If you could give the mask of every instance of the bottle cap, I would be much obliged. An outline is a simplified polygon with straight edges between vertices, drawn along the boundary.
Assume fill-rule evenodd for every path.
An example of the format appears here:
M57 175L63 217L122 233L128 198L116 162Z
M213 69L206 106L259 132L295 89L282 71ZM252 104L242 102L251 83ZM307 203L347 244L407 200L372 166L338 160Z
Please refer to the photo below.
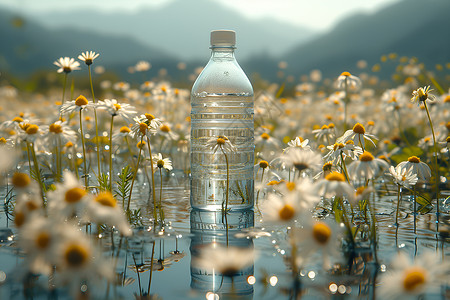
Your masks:
M227 47L231 46L235 46L236 42L236 36L235 31L229 30L213 30L215 31L211 31L210 42L211 46L223 46Z

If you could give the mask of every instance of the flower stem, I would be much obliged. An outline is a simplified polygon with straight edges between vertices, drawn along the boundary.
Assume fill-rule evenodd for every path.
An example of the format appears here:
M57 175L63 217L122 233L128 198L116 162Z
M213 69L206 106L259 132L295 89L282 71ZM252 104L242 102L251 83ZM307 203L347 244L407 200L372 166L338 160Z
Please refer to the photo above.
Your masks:
M83 175L85 182L85 187L87 190L88 186L88 178L86 160L85 141L84 136L82 122L82 110L80 110L79 113L80 128L81 138L82 147L83 153L83 157L84 175Z
M101 174L100 153L100 142L98 132L98 122L95 105L94 107L94 114L95 126L96 134L95 138L96 140L97 154L97 158L98 176L102 175ZM93 103L96 103L93 86L92 80L91 71L90 65L88 65L88 69L90 85L93 101Z
M414 209L414 232L416 235L416 227L417 211L416 204L417 206L416 191L416 185L414 185L413 193Z
M258 202L260 190L258 188L256 199L256 205L258 205ZM265 170L263 167L262 171L261 180L261 187L262 185L264 176L264 172Z
M399 184L398 188L397 197L397 206L396 215L395 224L398 228L399 225L398 220L399 213L399 209L401 200L401 188Z
M110 157L109 158L109 167L110 175L109 173L110 190L112 193L112 184L113 172L112 153L112 142L113 126L114 116L112 116L111 119L110 129L109 146Z
M434 147L434 153L435 173L436 179L435 177L436 189L436 194L437 210L436 215L437 213L437 221L439 224L439 217L440 211L439 204L440 206L439 199L439 184L440 182L439 169L437 157L438 156L437 145L434 129L429 111L426 101L423 101L426 111L430 126L432 132Z
M137 174L139 166L142 150L141 146L140 148L139 146L139 152L137 160L136 166L131 183L129 195L129 197L126 210L128 216L130 204L131 200L132 192L134 184ZM143 140L143 135L141 138L141 145Z
M162 187L163 183L162 180L163 182L162 173L162 168L159 168L160 178L160 192L159 207L159 211L161 220L165 219L164 218L164 214L162 206Z
M155 222L157 222L156 201L155 188L154 173L153 160L152 155L150 141L150 139L147 135L147 139L148 143L147 142L149 153L151 170L152 188L152 196L153 204L154 206L153 211Z
M43 187L44 182L42 181L38 163L34 147L34 143L32 142L28 143L30 144L29 148L31 149L31 152L36 175L36 179L39 185L42 199L44 208L45 206L45 199Z
M224 155L226 163L226 196L225 209L225 213L227 213L228 209L229 191L229 166L228 157L225 152L221 144L220 146L221 150Z

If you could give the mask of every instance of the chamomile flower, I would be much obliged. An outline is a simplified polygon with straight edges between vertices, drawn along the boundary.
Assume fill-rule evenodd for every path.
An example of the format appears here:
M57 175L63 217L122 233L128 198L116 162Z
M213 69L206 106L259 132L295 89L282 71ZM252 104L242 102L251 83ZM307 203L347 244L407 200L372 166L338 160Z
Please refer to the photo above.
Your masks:
M282 224L287 226L292 225L295 221L299 217L303 210L297 198L294 194L290 194L283 196L278 194L270 193L264 201L261 208L261 212L263 217L264 222L271 224Z
M402 168L402 166L397 165L397 167L390 166L388 175L392 176L394 181L397 185L405 187L410 188L416 184L418 179L416 174L413 173L411 169Z
M352 75L348 72L343 72L337 79L335 83L336 88L342 90L346 88L346 87L350 89L351 90L357 90L361 88L362 84L360 79L356 76Z
M423 102L427 100L434 101L436 98L436 96L430 93L434 89L430 89L430 86L426 86L422 88L420 88L418 89L413 91L411 101L413 103L417 103L417 105L419 105Z
M359 156L359 160L354 161L348 165L348 169L349 175L352 180L365 180L372 179L376 177L384 170L389 168L388 163L382 159L376 158L369 152L365 151Z
M436 253L429 252L425 252L412 261L406 253L400 252L392 259L391 267L387 271L380 279L380 283L378 287L380 298L385 299L417 299L424 294L439 293L440 285L449 283L448 271L450 267L448 261L442 261Z
M18 135L18 139L22 141L29 142L35 142L38 138L42 136L43 132L41 128L37 125L35 124L25 123L21 123L20 125L21 129L22 129Z
M171 140L177 140L179 137L179 135L172 130L168 123L163 123L159 128L159 129L158 133L167 138Z
M86 98L82 95L80 95L74 100L64 103L60 108L60 113L63 114L75 112L78 112L86 108L91 107L91 106Z
M157 130L162 124L161 120L153 115L148 113L141 115L133 118L134 122L135 122L132 126L130 135L133 137L138 138L142 137L144 135L149 136L153 135L157 133Z
M59 120L47 126L42 126L42 130L45 132L44 137L45 141L47 145L56 146L59 144L65 144L68 142L72 142L72 143L76 142L77 137L77 133L68 126L67 123Z
M342 197L346 196L351 202L354 201L354 188L350 184L346 182L345 177L342 173L336 172L331 172L322 179L316 182L315 188L318 194L326 198L329 198L334 196L338 197Z
M301 172L308 170L314 171L320 168L322 164L322 160L321 155L315 152L302 150L298 148L295 148L288 152L284 154L282 158L286 162L288 166L293 167L298 171Z
M92 64L95 58L96 59L99 55L100 54L93 52L95 51L87 51L83 53L81 53L78 57L79 60L84 61L87 66L88 64L88 66Z
M53 63L60 68L56 71L59 73L61 73L63 72L67 74L74 70L79 70L80 68L80 63L73 58L67 57L62 57Z
M356 160L363 152L362 148L354 144L353 140L348 140L345 144L341 143L336 143L332 145L325 147L330 151L322 158L327 161L332 161L336 164L340 164L343 157L344 159L348 157L349 157L353 160Z
M63 179L62 183L55 183L55 190L48 192L48 202L49 214L56 218L60 218L64 219L79 216L83 213L85 209L90 196L83 186L71 172L67 170L63 172Z
M140 72L148 71L151 67L151 64L149 62L145 61L139 61L134 67L135 71Z
M298 227L293 228L293 239L301 254L297 256L296 264L300 267L304 267L307 258L309 258L317 252L321 252L323 269L327 270L331 266L330 261L330 257L339 255L340 237L342 231L336 223L315 220L310 217L301 219L305 221L302 228Z
M165 169L169 171L173 169L171 160L169 159L171 158L163 158L161 153L156 154L152 155L153 163L153 168L155 172L157 168L161 169Z
M424 162L421 161L419 157L415 156L410 156L407 161L400 162L397 167L412 170L412 173L417 175L418 180L428 181L430 179L431 175L431 170L429 166Z
M219 136L210 138L207 142L206 145L207 149L209 149L213 150L213 153L216 153L218 149L220 149L226 153L233 152L237 150L236 148L226 136L220 135Z
M132 123L133 119L137 113L135 110L135 107L127 103L118 103L116 99L104 99L103 101L99 101L96 107L99 109L105 109L112 117L119 116L123 118L127 123Z
M345 143L350 140L351 140L356 144L361 144L363 148L364 146L364 139L369 141L376 147L375 143L374 143L373 139L378 140L378 138L374 135L367 133L363 125L359 123L356 123L353 127L352 129L348 130L344 133L344 135L337 139L336 143Z
M108 190L104 192L100 192L97 196L91 198L87 205L86 214L88 221L94 222L100 224L105 224L109 226L113 226L117 228L123 236L130 236L132 233L130 226L127 221L124 213L121 207L117 205L117 201L114 197Z
M200 249L199 256L193 260L193 265L197 268L202 269L208 272L212 272L214 271L227 277L232 277L240 274L244 269L252 266L255 258L255 252L252 248L232 247L234 246L224 247L217 243L212 243L211 245L207 245Z
M283 152L287 152L293 148L300 148L303 150L311 150L311 148L309 144L308 146L309 140L310 139L304 139L300 137L296 137L295 139L288 142L288 147L283 150Z

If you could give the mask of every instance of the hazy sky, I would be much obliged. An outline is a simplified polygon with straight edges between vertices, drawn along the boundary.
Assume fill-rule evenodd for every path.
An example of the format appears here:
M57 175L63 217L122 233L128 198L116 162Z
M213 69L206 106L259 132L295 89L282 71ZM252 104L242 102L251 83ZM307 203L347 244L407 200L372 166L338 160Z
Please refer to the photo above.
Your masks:
M259 18L269 16L289 23L306 26L315 29L322 30L327 29L337 21L342 19L356 11L372 11L401 0L293 0L209 0L212 1L217 1L251 18ZM28 12L37 12L45 10L62 10L76 8L107 10L111 10L136 9L143 5L150 6L154 6L163 5L173 0L0 0L0 4L16 9L24 10Z

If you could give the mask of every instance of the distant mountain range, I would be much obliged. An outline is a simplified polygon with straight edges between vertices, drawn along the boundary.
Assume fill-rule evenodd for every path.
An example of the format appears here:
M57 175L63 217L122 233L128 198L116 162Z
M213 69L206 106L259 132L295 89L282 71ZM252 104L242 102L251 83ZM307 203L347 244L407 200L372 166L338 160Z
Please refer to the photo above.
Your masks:
M34 13L29 16L49 28L75 28L109 35L113 34L131 36L144 45L160 49L182 60L207 59L209 55L209 31L216 29L229 29L237 31L237 54L241 60L256 54L266 53L272 56L278 56L295 46L304 42L311 38L314 32L310 29L298 27L272 19L252 20L216 1L206 0L176 0L159 7L143 7L137 11L125 11L102 12L85 9L76 11L50 12L41 15Z
M345 70L355 73L361 72L356 67L356 61L363 59L371 65L380 61L380 56L394 52L401 56L414 56L431 68L437 63L444 64L450 62L450 38L448 34L450 19L447 15L450 10L450 0L430 0L425 3L420 0L404 0L371 14L356 14L341 22L328 32L319 34L307 29L294 27L272 20L249 20L215 2L206 0L176 0L156 9L147 8L133 13L128 12L103 14L93 11L48 13L44 16L23 16L17 19L18 13L0 9L0 71L21 75L41 69L55 69L52 62L62 56L77 57L82 51L93 50L100 53L99 64L126 74L126 67L134 64L139 60L148 60L153 66L150 72L155 72L160 68L165 68L172 72L177 72L176 66L181 60L188 64L187 72L205 64L209 56L209 30L223 28L237 30L237 57L247 74L259 73L262 78L275 81L279 61L287 61L286 74L297 76L308 73L313 69L320 69L325 77L335 77Z
M379 62L381 56L390 53L396 53L400 56L416 57L432 69L436 63L444 64L450 62L450 19L448 15L450 11L450 0L430 0L425 2L421 0L404 0L380 10L373 14L356 14L339 23L332 31L318 36L304 45L299 45L282 56L288 63L288 72L298 75L307 73L313 69L319 69L329 76L338 76L343 70L358 72L356 62L361 59L366 60L370 65Z

